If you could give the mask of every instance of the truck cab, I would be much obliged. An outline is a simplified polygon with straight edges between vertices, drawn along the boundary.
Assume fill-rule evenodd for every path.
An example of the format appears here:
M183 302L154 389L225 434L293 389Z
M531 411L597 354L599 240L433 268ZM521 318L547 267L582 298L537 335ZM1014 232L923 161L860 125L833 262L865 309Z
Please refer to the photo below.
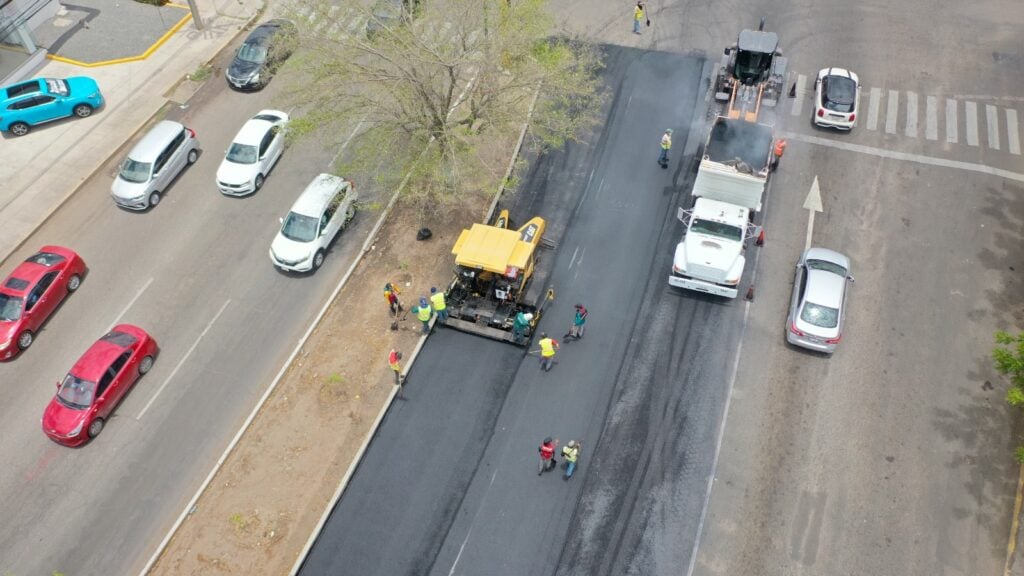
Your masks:
M703 292L727 298L736 298L745 265L744 249L746 240L752 231L749 223L750 211L744 207L705 198L698 198L691 212L679 208L678 217L687 227L683 238L676 247L669 284L675 287Z

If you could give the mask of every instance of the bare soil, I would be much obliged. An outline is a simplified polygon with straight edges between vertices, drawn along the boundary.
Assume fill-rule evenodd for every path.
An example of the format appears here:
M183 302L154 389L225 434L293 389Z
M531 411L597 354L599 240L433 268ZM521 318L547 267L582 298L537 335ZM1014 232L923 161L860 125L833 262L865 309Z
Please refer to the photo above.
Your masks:
M420 243L414 238L422 218L408 203L399 202L380 231L373 249L365 256L250 427L197 503L196 510L181 526L150 573L155 575L288 574L363 443L370 437L376 417L391 401L395 387L386 357L393 346L410 356L421 335L421 325L410 313L395 332L390 329L392 320L382 291L386 282L399 284L406 309L432 286L445 286L452 276L451 248L461 230L482 219L501 178L509 162L518 134L497 138L489 134L490 148L481 150L497 175L493 183L477 196L427 223L434 237Z

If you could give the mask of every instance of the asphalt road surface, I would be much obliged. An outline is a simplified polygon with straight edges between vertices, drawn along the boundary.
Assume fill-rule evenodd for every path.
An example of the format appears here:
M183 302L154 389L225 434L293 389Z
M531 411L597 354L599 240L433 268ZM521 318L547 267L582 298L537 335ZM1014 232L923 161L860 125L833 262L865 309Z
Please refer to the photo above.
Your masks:
M436 328L410 373L409 399L393 407L302 568L302 574L584 574L663 573L688 562L713 453L713 445L744 309L735 303L671 291L667 284L671 255L681 225L674 219L678 197L692 175L684 137L677 138L671 169L662 171L656 163L660 133L669 126L684 136L692 123L703 123L702 59L616 47L608 49L606 81L611 98L599 137L537 159L523 180L513 213L523 219L538 214L569 225L560 236L552 282L559 295L539 327L559 339L570 323L574 303L583 301L591 312L584 340L564 343L551 372L541 372L536 355L469 335ZM537 477L537 445L548 436L583 441L578 473L566 483L560 470Z
M224 198L215 187L215 172L230 141L244 121L263 108L288 107L272 99L282 86L277 81L262 93L242 94L230 91L221 77L214 77L184 111L175 109L168 114L196 130L204 151L197 163L183 172L156 208L146 213L131 213L114 207L108 188L121 154L93 177L1 268L5 274L43 244L62 244L79 251L90 268L79 290L65 301L24 355L0 366L6 397L0 408L5 433L0 437L0 572L7 574L136 574L245 418L350 263L376 217L371 213L358 213L351 227L340 234L322 269L313 277L286 275L273 268L267 252L279 223L300 192L318 173L327 171L337 148L311 139L288 148L260 191L248 198ZM139 381L96 440L77 450L53 444L40 429L40 417L55 388L76 359L116 322L136 323L151 333L162 348L153 370ZM365 201L375 201L370 190L359 189Z

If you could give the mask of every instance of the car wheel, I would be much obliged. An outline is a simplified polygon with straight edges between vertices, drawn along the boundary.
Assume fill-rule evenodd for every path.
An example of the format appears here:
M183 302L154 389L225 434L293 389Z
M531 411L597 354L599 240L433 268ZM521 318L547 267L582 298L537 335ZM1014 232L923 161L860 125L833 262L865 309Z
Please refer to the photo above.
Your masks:
M148 207L152 208L160 203L161 197L160 192L155 191L150 194L148 202Z
M28 133L30 128L28 124L23 122L16 122L10 125L9 130L14 136L23 136Z
M19 335L17 342L17 344L20 350L25 350L30 347L34 340L34 334L30 330L26 330Z
M79 288L81 282L81 278L79 275L75 274L68 280L67 287L68 292L73 292Z
M91 115L93 111L92 107L86 104L80 104L75 106L73 110L74 115L80 118L85 118Z
M254 191L256 191L260 190L264 182L264 177L262 174L258 174L255 179L254 184Z
M195 149L191 149L187 156L187 161L189 165L193 164L197 161L198 157L198 151Z
M323 250L318 250L314 256L312 264L314 271L318 270L322 265L325 257Z
M154 361L153 356L146 356L141 360L139 367L139 375L145 375L152 368Z
M354 204L351 204L346 213L344 224L347 225L354 217L356 212L356 208Z
M101 418L95 418L90 424L87 430L88 438L94 438L99 435L102 430L104 426L104 420Z

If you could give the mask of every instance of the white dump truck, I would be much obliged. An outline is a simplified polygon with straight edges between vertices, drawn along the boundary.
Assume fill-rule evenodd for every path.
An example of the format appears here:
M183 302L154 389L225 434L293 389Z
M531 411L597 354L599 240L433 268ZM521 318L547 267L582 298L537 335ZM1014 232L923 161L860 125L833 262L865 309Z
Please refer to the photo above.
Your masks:
M716 118L704 145L692 193L694 201L691 210L679 208L678 217L686 226L683 237L676 247L669 284L675 287L703 292L729 298L736 298L745 263L744 251L750 239L760 234L760 227L753 224L753 217L760 209L771 167L773 134L769 125L721 116Z

